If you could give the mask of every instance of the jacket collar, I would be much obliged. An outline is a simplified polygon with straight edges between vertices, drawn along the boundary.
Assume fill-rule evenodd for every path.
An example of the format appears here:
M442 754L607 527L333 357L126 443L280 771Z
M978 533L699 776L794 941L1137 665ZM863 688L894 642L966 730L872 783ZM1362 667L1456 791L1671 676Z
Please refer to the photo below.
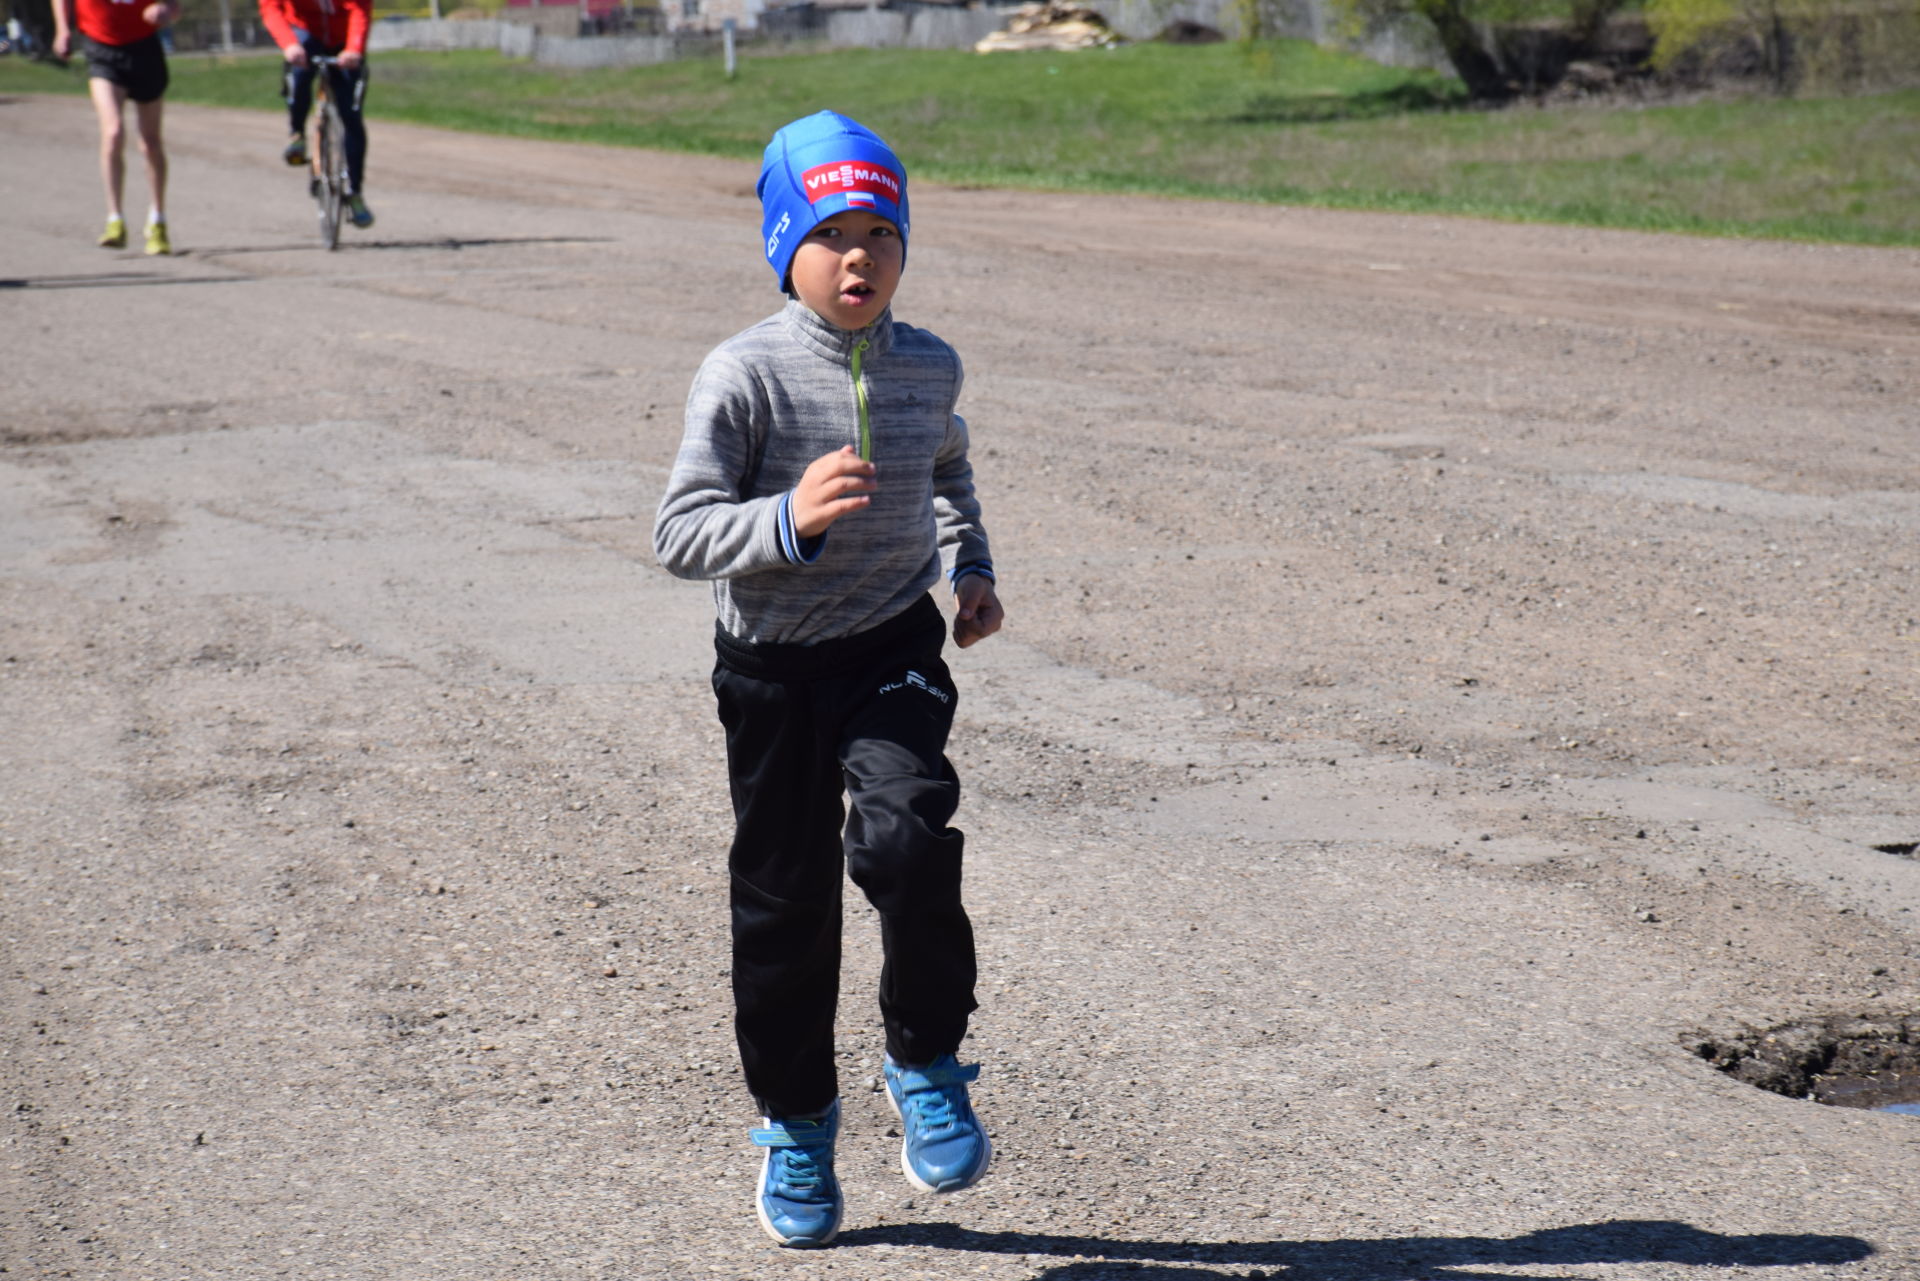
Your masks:
M849 331L834 326L795 298L789 298L782 313L782 325L790 335L813 352L837 363L850 364L853 349L864 336L868 341L866 359L885 355L892 345L893 327L890 307L883 311L865 330Z

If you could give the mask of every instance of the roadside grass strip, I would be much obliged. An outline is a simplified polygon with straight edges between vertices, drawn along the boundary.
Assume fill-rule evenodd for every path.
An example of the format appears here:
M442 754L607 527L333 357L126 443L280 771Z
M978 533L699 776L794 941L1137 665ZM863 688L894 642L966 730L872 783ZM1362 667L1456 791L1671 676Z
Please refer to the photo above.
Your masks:
M378 54L369 116L469 131L756 159L774 126L827 104L875 125L913 159L917 178L968 185L1162 195L1737 236L1886 245L1920 245L1920 90L1826 99L1747 97L1659 106L1594 103L1471 109L1458 82L1429 72L1393 69L1300 41L1200 46L1134 45L1069 54L878 50L751 54L731 81L711 57L628 69L564 72L481 52ZM277 82L271 57L180 54L173 61L173 101L276 111ZM0 59L0 94L84 91L78 71Z

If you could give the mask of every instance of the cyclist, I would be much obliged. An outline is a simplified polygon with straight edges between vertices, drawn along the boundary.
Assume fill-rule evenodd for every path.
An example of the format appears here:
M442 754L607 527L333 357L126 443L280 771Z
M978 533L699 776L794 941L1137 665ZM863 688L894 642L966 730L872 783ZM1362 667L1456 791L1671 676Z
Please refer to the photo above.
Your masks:
M335 57L338 61L329 67L328 91L339 111L344 129L344 145L350 189L348 204L352 223L361 229L373 226L374 218L363 197L366 138L362 109L367 81L365 55L371 22L372 0L258 0L262 21L281 49L284 61L283 96L289 111L291 137L282 153L287 165L299 167L308 163L305 127L313 101L314 57Z
M126 245L126 229L121 207L124 183L124 103L133 99L140 148L145 164L151 201L144 248L148 254L163 255L171 253L165 213L167 162L162 139L162 98L170 79L159 32L180 14L177 0L120 3L109 0L55 0L53 54L64 61L73 50L75 30L85 37L91 99L98 117L102 171L108 204L106 227L97 242L103 247L118 249Z

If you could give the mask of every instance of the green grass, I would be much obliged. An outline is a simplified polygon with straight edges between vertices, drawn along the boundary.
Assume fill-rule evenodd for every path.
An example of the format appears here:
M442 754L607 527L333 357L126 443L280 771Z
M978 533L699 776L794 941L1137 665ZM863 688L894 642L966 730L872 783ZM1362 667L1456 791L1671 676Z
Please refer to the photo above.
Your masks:
M731 82L712 58L623 70L560 72L479 53L377 55L370 114L462 130L690 151L756 160L769 132L788 119L830 105L880 129L921 177L963 184L1188 195L1223 199L1462 214L1643 229L1896 245L1920 245L1920 91L1838 99L1759 99L1637 109L1578 107L1467 110L1457 82L1427 73L1396 71L1296 41L1247 46L1136 46L1066 55L854 50L745 57ZM173 61L175 101L273 109L277 82L271 60L180 55ZM77 77L6 58L0 68L0 93L78 88Z

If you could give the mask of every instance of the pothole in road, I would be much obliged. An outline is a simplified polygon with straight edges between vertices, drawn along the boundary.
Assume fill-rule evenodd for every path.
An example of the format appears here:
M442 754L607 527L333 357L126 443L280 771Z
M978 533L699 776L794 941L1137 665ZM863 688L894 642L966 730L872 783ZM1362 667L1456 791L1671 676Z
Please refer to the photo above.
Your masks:
M1920 1014L1905 1016L1834 1016L1723 1036L1700 1035L1689 1040L1695 1054L1736 1079L1785 1096L1845 1107L1882 1110L1920 1115Z

